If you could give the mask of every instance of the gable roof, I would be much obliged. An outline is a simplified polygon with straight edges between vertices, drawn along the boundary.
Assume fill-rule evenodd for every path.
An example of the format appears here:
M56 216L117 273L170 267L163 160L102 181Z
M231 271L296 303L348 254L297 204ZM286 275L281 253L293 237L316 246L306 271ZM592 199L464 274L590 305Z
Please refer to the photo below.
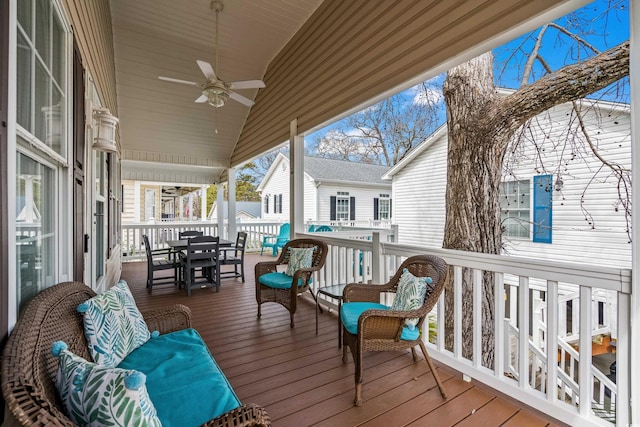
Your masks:
M387 172L389 168L385 166L376 165L352 162L349 161L305 156L304 161L304 167L305 171L314 181L333 181L357 183L365 183L387 185L388 183L382 180L382 176Z
M390 168L378 165L359 163L342 160L305 156L304 159L304 172L308 177L317 182L345 183L360 184L370 184L390 187L391 183L387 181L383 180L383 176ZM262 191L265 184L270 178L279 165L283 162L289 163L289 157L279 152L278 154L261 182L257 187L257 191Z
M246 214L255 218L261 218L261 202L257 201L236 201L236 214L243 212ZM228 203L226 200L223 204L223 218L228 220ZM217 200L212 206L209 212L209 218L213 220L212 216L214 212L214 209L217 205Z

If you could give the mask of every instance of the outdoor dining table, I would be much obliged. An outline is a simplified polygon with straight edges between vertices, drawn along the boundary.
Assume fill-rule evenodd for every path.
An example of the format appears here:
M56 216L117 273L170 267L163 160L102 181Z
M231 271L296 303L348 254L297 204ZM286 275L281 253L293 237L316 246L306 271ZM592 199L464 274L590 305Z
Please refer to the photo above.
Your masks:
M175 252L186 250L188 243L189 239L181 239L177 240L171 240L167 241L167 245ZM223 239L219 239L219 247L223 248L228 247L234 246L235 242Z

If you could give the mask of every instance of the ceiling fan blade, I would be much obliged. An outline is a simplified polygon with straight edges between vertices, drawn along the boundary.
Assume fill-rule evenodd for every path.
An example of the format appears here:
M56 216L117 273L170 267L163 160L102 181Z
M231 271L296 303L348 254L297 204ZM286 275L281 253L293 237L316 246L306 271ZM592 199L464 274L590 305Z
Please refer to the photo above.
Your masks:
M234 92L229 92L229 97L249 107L253 106L255 102L246 97Z
M204 95L202 95L196 99L195 102L198 103L203 103L207 102L208 98Z
M171 78L167 77L160 76L158 77L161 81L162 80L175 83L185 84L197 86L198 84L194 82L178 79Z
M210 63L200 60L196 60L197 63L203 73L208 80L218 80L214 71Z
M265 87L265 83L261 80L247 80L245 81L238 81L229 83L232 89L246 89L263 88Z

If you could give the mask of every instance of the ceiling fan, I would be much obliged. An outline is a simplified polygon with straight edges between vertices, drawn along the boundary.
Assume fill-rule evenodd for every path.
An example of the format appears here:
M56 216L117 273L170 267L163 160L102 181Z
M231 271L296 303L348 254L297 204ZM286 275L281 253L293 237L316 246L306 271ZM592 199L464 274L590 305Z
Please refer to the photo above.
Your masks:
M251 80L230 82L226 82L218 78L211 64L205 61L200 60L196 60L197 64L207 80L200 85L195 82L167 77L159 76L159 80L202 87L202 95L195 100L196 103L207 103L215 107L222 107L229 98L241 103L249 107L254 106L254 101L233 91L232 89L247 89L264 88L266 84L261 80ZM219 27L218 22L219 13L223 10L223 5L221 1L217 0L212 0L209 8L215 11L216 15L215 52L215 68L218 69L218 31Z

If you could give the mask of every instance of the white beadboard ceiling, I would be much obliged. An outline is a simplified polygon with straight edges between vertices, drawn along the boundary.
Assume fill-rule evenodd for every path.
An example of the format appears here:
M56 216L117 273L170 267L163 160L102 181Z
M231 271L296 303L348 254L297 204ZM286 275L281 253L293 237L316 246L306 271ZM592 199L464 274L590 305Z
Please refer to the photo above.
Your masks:
M202 83L205 79L195 60L205 60L215 66L215 12L210 9L210 0L110 0L111 7L121 144L124 176L135 175L140 179L161 177L165 165L198 172L199 181L216 182L229 164L232 153L250 108L230 99L225 106L217 109L207 104L198 104L193 101L202 93L200 87L178 84L159 80L158 75ZM315 10L322 0L223 0L224 8L219 17L219 47L217 76L226 81L262 79L269 63ZM236 91L254 100L257 89ZM142 167L143 162L154 162L154 166ZM175 170L166 177L174 176Z

